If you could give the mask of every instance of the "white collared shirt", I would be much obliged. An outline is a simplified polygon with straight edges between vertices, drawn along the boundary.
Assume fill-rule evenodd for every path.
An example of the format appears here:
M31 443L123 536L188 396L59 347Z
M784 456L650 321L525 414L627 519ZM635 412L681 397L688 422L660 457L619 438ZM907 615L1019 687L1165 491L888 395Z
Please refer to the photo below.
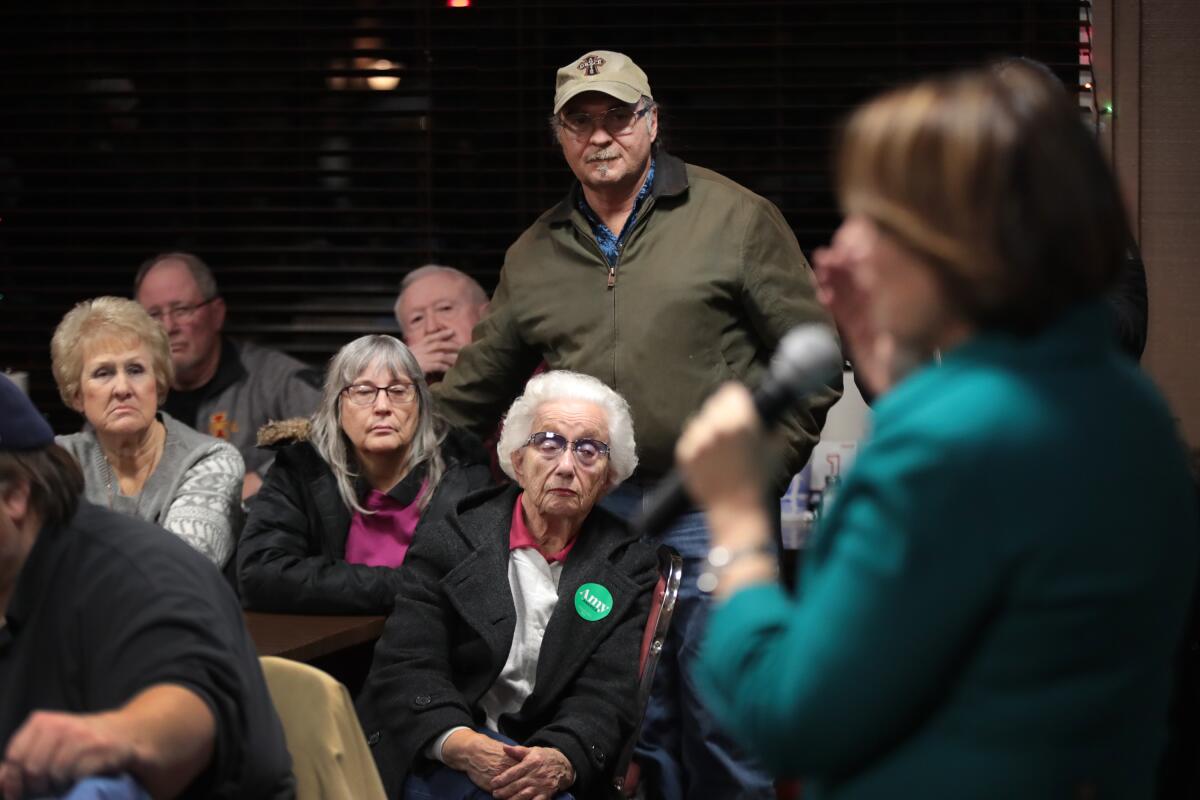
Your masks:
M509 551L508 580L516 614L514 634L506 662L499 676L481 700L488 728L497 732L499 716L518 711L534 690L539 655L545 631L558 599L558 588L563 566L562 562L549 563L535 548L523 547ZM434 740L426 750L427 757L442 761L442 748L449 736L466 726L457 726L446 731Z

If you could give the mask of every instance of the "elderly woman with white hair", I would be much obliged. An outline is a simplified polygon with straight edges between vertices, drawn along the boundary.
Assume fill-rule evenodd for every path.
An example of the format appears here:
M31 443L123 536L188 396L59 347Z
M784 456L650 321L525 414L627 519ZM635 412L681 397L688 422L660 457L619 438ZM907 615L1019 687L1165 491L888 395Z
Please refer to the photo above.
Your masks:
M320 406L313 417L268 425L260 432L258 444L278 450L276 458L254 502L238 551L238 579L245 608L289 613L386 614L392 609L398 569L423 522L443 516L462 496L491 482L483 447L471 436L438 424L433 413L431 397L418 362L403 343L388 335L368 335L348 343L330 361Z
M358 706L389 797L602 797L621 744L633 730L640 642L657 573L655 553L620 519L595 505L599 498L631 475L638 461L628 404L594 377L554 370L531 379L506 416L498 447L501 463L516 484L469 496L450 515L414 543L401 573L399 593Z
M82 414L87 423L82 431L56 439L80 463L85 479L85 497L91 502L156 524L177 535L219 567L228 561L234 549L234 532L241 521L240 490L244 475L243 457L229 443L197 432L161 410L173 377L168 340L162 328L133 300L108 296L80 302L62 318L51 340L52 369L63 403Z

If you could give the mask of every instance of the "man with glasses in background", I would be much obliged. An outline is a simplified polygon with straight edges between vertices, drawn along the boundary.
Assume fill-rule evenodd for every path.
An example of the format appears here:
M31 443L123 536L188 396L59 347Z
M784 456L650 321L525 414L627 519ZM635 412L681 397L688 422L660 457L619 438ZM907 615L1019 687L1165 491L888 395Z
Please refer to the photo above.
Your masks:
M162 409L199 431L228 441L238 449L246 464L243 500L257 493L273 456L255 445L258 429L269 421L310 415L320 400L320 372L279 351L245 342L237 343L222 335L226 308L210 268L196 255L176 252L157 255L143 263L134 281L134 298L167 332L176 376Z
M645 74L627 55L592 50L558 70L550 128L576 180L565 198L538 219L510 248L487 316L434 393L450 422L486 435L536 364L590 374L617 390L631 404L641 462L633 478L604 499L603 504L628 518L641 509L643 496L673 464L673 447L685 419L725 380L760 383L779 339L792 327L807 322L831 322L815 296L811 271L789 226L775 205L715 172L684 163L659 146L659 112ZM741 755L710 718L693 691L687 663L702 633L706 600L695 584L708 555L708 534L701 514L692 512L653 539L673 546L685 558L685 573L671 631L658 670L639 753L650 790L670 798L773 798L770 778ZM808 458L836 389L832 387L785 419L776 483L780 492Z

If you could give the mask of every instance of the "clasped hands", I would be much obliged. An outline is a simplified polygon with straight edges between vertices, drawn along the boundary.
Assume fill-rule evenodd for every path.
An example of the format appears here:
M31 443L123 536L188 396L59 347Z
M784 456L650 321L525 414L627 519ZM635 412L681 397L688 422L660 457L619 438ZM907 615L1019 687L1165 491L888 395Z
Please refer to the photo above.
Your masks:
M473 783L500 800L550 800L556 793L569 787L575 781L575 771L567 758L557 749L545 747L528 747L505 744L482 734L464 729L455 732L444 743L442 753L444 762L453 769L466 773Z

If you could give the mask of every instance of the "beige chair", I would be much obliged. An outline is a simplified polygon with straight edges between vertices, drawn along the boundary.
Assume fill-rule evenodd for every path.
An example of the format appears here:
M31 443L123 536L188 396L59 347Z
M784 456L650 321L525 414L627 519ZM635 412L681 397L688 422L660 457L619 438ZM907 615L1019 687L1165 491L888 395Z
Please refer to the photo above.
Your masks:
M343 685L322 671L302 663L265 655L260 660L270 695L282 723L296 779L297 800L386 800L384 789L348 692Z

